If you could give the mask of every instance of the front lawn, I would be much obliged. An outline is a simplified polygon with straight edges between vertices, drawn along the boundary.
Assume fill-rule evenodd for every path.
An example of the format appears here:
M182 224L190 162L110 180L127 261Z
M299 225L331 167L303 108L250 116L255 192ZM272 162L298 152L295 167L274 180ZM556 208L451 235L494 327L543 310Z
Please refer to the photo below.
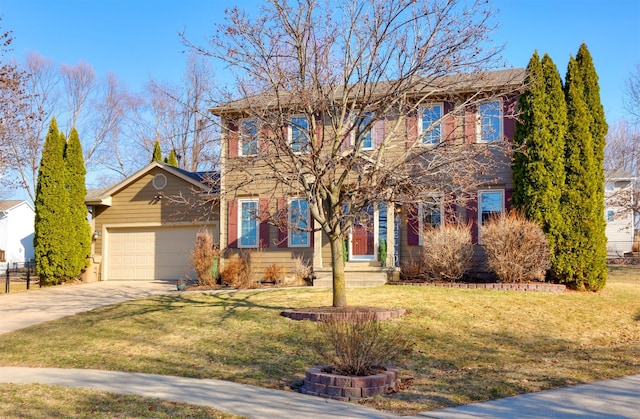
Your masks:
M558 293L479 290L408 286L349 289L346 295L350 304L409 309L410 314L390 322L389 327L399 327L414 344L414 353L399 365L407 388L399 393L366 401L371 406L403 414L504 397L522 393L640 373L640 271L638 267L615 266L611 268L607 285L601 293ZM311 346L317 336L315 323L291 321L279 315L282 309L331 305L331 290L307 288L213 293L193 292L160 296L119 304L0 336L0 364L43 367L90 368L221 379L286 390L295 389L301 385L305 370L322 362Z

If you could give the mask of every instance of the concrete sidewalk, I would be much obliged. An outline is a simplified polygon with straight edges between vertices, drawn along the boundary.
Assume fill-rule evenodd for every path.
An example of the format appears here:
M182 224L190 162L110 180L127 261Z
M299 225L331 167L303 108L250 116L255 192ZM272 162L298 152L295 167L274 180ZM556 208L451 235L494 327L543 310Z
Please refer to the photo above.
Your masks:
M257 419L288 418L303 418L324 419L343 418L364 419L401 418L394 415L356 404L324 399L293 392L275 390L212 379L198 379L148 374L79 369L0 367L0 382L11 383L36 383L93 389L117 393L132 394L177 402L209 406L222 411ZM417 415L402 417L408 419L532 418L640 418L640 375L513 397L499 400L422 413Z
M0 383L37 383L96 389L118 393L134 394L173 401L211 406L223 411L253 418L372 418L393 418L397 416L355 404L324 399L293 392L274 390L211 379L196 379L148 374L78 369L0 367ZM405 418L420 419L430 418L449 419L488 418L625 418L640 419L640 375L525 395L487 402L428 412ZM28 292L0 295L0 334L96 308L153 295L177 293L173 282L110 281L39 289Z

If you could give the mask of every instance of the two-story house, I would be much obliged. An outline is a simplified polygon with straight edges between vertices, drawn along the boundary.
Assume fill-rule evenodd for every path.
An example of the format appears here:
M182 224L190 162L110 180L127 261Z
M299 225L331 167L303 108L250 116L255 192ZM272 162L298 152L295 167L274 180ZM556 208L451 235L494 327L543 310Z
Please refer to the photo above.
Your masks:
M622 256L626 253L631 252L634 239L634 223L635 225L633 206L633 183L635 179L631 174L623 170L617 170L606 173L605 186L605 212L607 244L607 253L609 257L618 257Z
M269 265L278 264L290 271L296 258L302 257L312 268L317 284L330 285L332 252L326 229L319 221L336 211L353 215L350 223L346 223L345 242L347 285L384 283L390 274L404 263L421 256L423 229L454 220L472 225L473 241L480 242L479 225L492 214L502 213L508 209L513 186L508 148L514 132L516 99L524 79L524 69L511 69L473 75L443 77L403 95L407 98L386 107L378 102L372 112L367 103L343 94L349 106L326 106L321 109L310 109L306 98L265 95L242 99L211 110L221 120L222 134L220 199L220 244L224 258L241 251L250 254L250 261L258 277ZM347 197L338 205L330 205L326 194L337 182L343 182L338 194ZM348 204L350 199L363 203L354 210ZM375 88L368 99L375 102ZM345 175L336 166L348 168ZM422 187L413 189L412 182ZM336 108L344 113L336 116Z

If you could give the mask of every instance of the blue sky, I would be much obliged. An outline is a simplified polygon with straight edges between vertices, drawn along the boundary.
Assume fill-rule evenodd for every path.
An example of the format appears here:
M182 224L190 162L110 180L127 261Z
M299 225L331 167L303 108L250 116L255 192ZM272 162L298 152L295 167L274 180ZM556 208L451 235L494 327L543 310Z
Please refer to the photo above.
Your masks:
M185 29L188 37L198 43L214 32L214 22L222 20L225 9L235 4L255 9L259 1L201 0L0 0L1 25L3 30L13 30L14 39L14 54L21 60L27 51L36 51L58 63L73 64L83 60L94 66L99 77L113 71L133 91L140 91L150 76L161 81L178 81L184 69L184 49L177 33ZM587 42L599 75L602 99L608 119L612 122L623 115L622 100L625 81L640 61L640 0L494 0L493 5L500 10L497 21L501 27L494 32L495 43L507 45L502 57L510 67L525 67L534 50L551 55L564 78L569 54L575 55L581 42Z

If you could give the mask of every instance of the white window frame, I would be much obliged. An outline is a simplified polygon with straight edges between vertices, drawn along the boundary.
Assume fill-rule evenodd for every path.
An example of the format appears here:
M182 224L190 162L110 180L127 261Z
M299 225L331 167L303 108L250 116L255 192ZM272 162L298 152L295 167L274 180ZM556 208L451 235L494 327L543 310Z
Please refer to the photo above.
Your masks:
M500 213L503 217L505 213L505 189L478 189L477 209L477 213L478 219L477 218L478 238L478 243L481 244L481 230L483 223L483 217L482 210L483 200L482 198L484 194L500 194L501 206Z
M256 119L251 119L247 118L240 120L238 139L239 137L238 146L238 156L255 156L258 154L259 140L259 134L258 123ZM252 141L255 141L255 153L249 154L245 154L243 148L244 144L250 139L250 136L246 134L243 128L245 124L249 124L253 122L256 132L255 136Z
M300 130L296 124L294 124L294 120L301 118L305 118L307 126L306 130L308 134L310 127L310 123L309 118L305 115L291 115L291 120L288 131L287 139L289 146L294 153L299 154L308 153L310 150L310 137L304 131L300 131L303 137L306 141L302 147L298 150L293 149L293 133L294 129Z
M610 209L606 209L605 214L606 219L607 223L614 223L615 221L615 211L616 210L608 208Z
M376 123L373 119L372 113L368 112L364 112L364 118L358 117L356 116L352 117L352 129L350 134L351 138L351 144L356 145L356 126L361 120L367 125L367 118L371 119L370 120L370 125L369 129L361 134L368 135L370 139L370 146L362 145L361 150L375 150L375 137L374 139L375 131L375 125Z
M476 123L476 141L479 143L493 143L502 142L504 139L504 126L503 103L499 99L494 101L489 101L481 103L477 106ZM492 112L494 109L498 111L498 132L494 134L493 132L487 133L483 129L484 116L482 114L482 107L491 107ZM491 135L490 139L485 138L487 135Z
M306 202L307 206L306 220L305 221L306 225L306 229L309 229L310 223L310 212L308 200L303 198L291 198L288 202L288 247L310 247L310 231L303 230L299 230L291 227L294 225L294 220L292 218L293 213L292 208L292 203L295 201L302 201ZM298 244L294 244L292 238L293 233L304 235L305 238L304 243Z
M434 102L419 108L418 121L418 131L421 144L425 146L435 146L439 144L443 141L443 134L444 126L443 122L444 112L444 102ZM436 107L440 107L440 116L430 126L423 126L423 122L425 111L434 109ZM425 142L426 138L437 129L439 130L439 136L435 137L436 141ZM432 129L425 133L425 131L430 128Z
M259 199L243 199L238 201L238 211L237 236L238 248L257 248L260 241L260 224L258 220L257 216L259 209ZM256 216L252 218L252 222L255 223L256 237L255 243L244 244L242 238L243 240L243 203L254 203L255 205Z
M440 220L439 226L442 226L444 223L444 208L443 199L440 197L433 197L433 203L421 202L418 205L418 224L419 232L418 243L421 247L423 244L423 234L427 226L425 225L424 220L425 216L425 212L428 204L430 206L434 203L438 208ZM434 226L431 223L430 226Z

